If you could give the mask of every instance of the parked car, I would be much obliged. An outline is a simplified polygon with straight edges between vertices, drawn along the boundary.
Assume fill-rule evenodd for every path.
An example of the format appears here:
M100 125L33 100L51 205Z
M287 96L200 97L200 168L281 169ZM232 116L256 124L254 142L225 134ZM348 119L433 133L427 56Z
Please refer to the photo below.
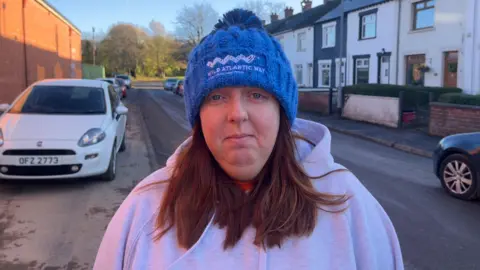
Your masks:
M1 105L6 110L0 118L0 179L42 179L75 178L98 176L103 180L109 181L114 180L116 173L117 153L126 150L125 131L128 110L118 98L112 85L98 80L64 79L50 79L40 81L31 85L18 96L11 105Z
M97 80L105 81L106 82L112 85L117 93L119 97L119 98L122 96L121 92L122 94L121 85L120 87L121 82L119 81L122 79L112 78L97 78Z
M444 138L440 141L433 154L434 172L440 180L443 187L451 196L465 200L471 200L479 197L480 193L480 132L466 133L451 135Z
M126 85L127 89L130 89L132 84L130 76L123 74L117 74L116 73L115 78L118 78L124 80Z
M174 91L176 88L180 80L175 78L168 78L164 83L164 90L170 91Z
M183 92L184 86L183 87L184 83L183 80L181 80L177 83L177 87L175 89L174 93L180 96L183 96Z

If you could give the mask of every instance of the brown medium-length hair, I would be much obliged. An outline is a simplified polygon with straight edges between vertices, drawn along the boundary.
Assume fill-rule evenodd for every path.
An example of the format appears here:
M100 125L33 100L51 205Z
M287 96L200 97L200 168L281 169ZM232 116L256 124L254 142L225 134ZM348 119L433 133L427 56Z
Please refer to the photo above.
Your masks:
M279 131L274 148L264 167L254 181L257 185L248 193L241 190L230 177L226 174L215 160L207 146L199 123L193 127L192 142L178 153L171 176L168 180L155 183L167 185L158 213L155 226L156 232L155 241L159 239L174 227L179 245L187 249L192 247L199 239L213 216L215 225L226 230L226 237L223 244L224 250L233 247L241 238L243 233L248 226L253 226L256 230L254 244L263 248L280 247L287 238L307 236L312 233L316 225L320 208L328 212L340 212L346 208L333 211L326 210L321 206L340 206L348 200L348 196L327 194L316 191L312 184L312 179L317 179L327 175L315 177L308 176L296 159L295 154L296 149L295 138L303 139L314 146L312 142L298 135L293 134L286 116L281 109Z

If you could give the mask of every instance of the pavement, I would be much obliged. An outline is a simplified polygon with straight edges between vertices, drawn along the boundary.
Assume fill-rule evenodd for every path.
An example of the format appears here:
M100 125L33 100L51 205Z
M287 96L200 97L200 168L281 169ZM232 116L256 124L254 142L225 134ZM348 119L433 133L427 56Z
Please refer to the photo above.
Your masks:
M53 270L59 269L80 270L91 269L102 237L108 223L121 203L138 181L150 174L155 163L151 161L148 150L152 149L147 132L143 131L144 126L139 108L134 104L129 104L127 100L129 111L127 123L127 151L118 154L117 177L113 182L102 182L94 179L69 181L45 181L25 182L13 181L0 184L0 270L25 270L30 269Z
M349 135L355 136L363 139L371 141L407 152L418 155L431 158L434 150L441 138L436 136L431 136L419 130L413 129L396 129L347 119L336 116L323 116L317 113L305 112L299 112L299 117L315 121L320 122L328 127L332 130Z
M432 159L399 150L395 148L360 138L332 131L332 153L336 161L350 169L382 205L390 217L396 229L402 248L406 270L439 270L480 269L480 262L478 258L478 243L480 243L480 214L480 202L464 202L451 197L444 192L439 181L432 172ZM188 123L185 118L183 99L170 92L161 90L139 90L134 97L140 106L159 166L163 166L167 158L190 133Z

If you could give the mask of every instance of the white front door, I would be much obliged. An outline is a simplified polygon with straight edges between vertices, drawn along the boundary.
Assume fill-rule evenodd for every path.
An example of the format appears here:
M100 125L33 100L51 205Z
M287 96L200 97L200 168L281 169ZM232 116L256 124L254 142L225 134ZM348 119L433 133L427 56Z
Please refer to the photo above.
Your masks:
M381 57L380 66L380 83L383 84L390 84L390 56L385 56L385 55Z
M340 85L345 86L345 61L344 57L340 63L340 59L337 58L336 61L336 72L335 76L336 82L336 87L339 87Z
M308 65L308 87L313 87L313 65L314 64L310 63Z

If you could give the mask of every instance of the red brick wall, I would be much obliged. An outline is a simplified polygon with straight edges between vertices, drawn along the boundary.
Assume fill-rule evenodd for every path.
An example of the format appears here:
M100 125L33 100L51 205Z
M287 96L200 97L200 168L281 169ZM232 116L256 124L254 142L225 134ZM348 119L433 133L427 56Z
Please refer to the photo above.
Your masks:
M304 111L317 112L325 114L328 114L329 96L328 92L314 92L308 91L310 92L299 92L299 104L298 106L300 111Z
M72 77L81 78L81 35L69 24L57 16L55 12L42 4L42 0L0 0L0 103L10 103L22 91L29 85L44 78L67 78ZM72 72L72 63L73 69L77 72Z
M480 131L480 107L476 106L471 106L443 103L430 103L430 113L429 132L431 135L442 136L447 136L452 134L470 132Z

